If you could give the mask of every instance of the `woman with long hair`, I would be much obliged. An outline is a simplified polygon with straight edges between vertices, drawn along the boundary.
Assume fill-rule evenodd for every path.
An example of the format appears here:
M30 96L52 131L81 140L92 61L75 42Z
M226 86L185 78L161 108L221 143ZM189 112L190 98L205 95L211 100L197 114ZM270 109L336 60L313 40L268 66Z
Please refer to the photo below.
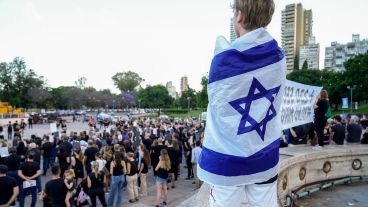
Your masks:
M324 129L326 125L327 119L326 114L328 110L329 106L328 94L326 90L322 90L319 95L315 104L314 103L315 115L314 123L315 125L315 129L318 139L318 145L317 145L312 149L321 150L324 145Z
M135 161L135 157L134 153L129 152L128 154L127 152L127 177L126 175L127 183L127 189L129 196L129 203L133 203L139 200L138 197L139 196L138 193L137 176L138 170L137 162Z
M161 191L163 188L164 192L164 199L162 204L164 205L168 204L166 202L168 193L167 186L167 179L169 175L169 172L171 167L170 158L166 149L162 149L160 152L159 162L155 169L157 171L156 182L156 207L159 207L160 205Z
M151 164L151 160L149 151L147 150L143 144L141 144L140 147L143 152L143 159L142 159L139 167L139 171L138 176L140 179L141 184L140 189L141 192L143 196L147 196L148 195L147 188L147 178L148 168Z
M74 171L77 184L79 184L79 179L84 179L85 175L84 174L84 155L80 147L79 147L75 149L72 156L72 167Z
M102 159L106 161L105 170L106 183L105 190L107 191L109 186L111 185L111 181L110 166L113 158L113 154L112 147L110 146L107 146L103 147L101 151L102 151Z
M112 175L112 179L111 188L108 200L108 206L113 206L115 197L115 193L117 196L116 207L120 207L122 206L123 198L123 194L125 178L124 175L126 172L126 165L123 159L122 153L117 151L116 151L113 156L113 161L111 162L110 169L110 174Z
M105 180L105 174L104 172L99 170L99 162L94 161L92 165L92 172L88 175L87 180L87 185L89 189L89 194L91 201L92 205L90 206L95 207L96 207L96 197L98 197L103 207L107 207L106 201L105 198L104 186Z

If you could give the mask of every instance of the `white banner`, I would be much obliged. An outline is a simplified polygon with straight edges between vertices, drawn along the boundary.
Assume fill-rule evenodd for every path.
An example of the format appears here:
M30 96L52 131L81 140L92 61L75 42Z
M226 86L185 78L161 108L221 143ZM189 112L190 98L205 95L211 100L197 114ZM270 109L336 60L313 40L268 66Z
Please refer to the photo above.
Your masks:
M314 121L314 108L313 106L317 97L322 89L322 87L319 87L302 84L295 82L287 80L285 85L284 92L284 97L280 112L281 112L281 116L282 128L286 129L304 124L309 123Z

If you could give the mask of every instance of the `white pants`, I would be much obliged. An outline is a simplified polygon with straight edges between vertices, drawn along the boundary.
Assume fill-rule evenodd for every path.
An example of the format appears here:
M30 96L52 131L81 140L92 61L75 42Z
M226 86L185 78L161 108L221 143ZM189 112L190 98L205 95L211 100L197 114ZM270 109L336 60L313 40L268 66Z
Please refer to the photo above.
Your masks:
M210 207L241 207L242 203L245 199L245 195L247 198L247 202L249 207L277 207L277 181L267 184L257 184L238 186L226 187L228 186L212 186L210 190L210 194L209 199Z

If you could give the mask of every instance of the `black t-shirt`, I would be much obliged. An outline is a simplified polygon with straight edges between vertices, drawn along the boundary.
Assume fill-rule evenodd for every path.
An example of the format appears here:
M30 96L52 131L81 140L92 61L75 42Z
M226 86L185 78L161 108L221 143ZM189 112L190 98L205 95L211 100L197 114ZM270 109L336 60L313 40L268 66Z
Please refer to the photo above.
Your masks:
M167 179L168 178L169 170L163 169L164 168L159 168L157 172L157 176L163 179Z
M359 143L361 139L362 133L362 127L360 125L356 124L349 124L347 127L348 136L347 137L347 142L354 143Z
M62 149L64 149L70 156L73 147L72 144L66 141L64 141L60 143L59 148Z
M11 155L7 157L6 156L4 163L8 167L8 171L17 171L19 169L21 160L21 157L17 155Z
M95 156L98 151L98 149L94 147L89 147L85 150L84 155L86 156L86 160L87 164L89 164L93 161L95 161Z
M52 154L53 147L53 143L49 142L45 142L42 146L43 154L44 157L52 157L53 153Z
M146 160L142 159L141 164L142 165L143 164L144 165L141 173L143 174L147 174L148 172L148 164L144 161Z
M138 173L137 162L135 161L129 161L128 159L128 164L129 162L131 167L130 169L130 173L126 175L131 176L132 176Z
M168 147L167 149L171 164L172 165L176 165L178 163L178 159L179 155L177 149L176 151L174 147Z
M332 138L335 143L339 145L343 145L344 144L345 136L345 127L341 124L337 124L331 127L332 132L334 132L333 138Z
M40 167L39 163L32 161L34 162L30 162L26 161L27 162L22 163L19 170L21 170L24 176L29 177L30 177L36 174L39 169L40 171Z
M368 144L368 133L366 133L368 132L364 133L363 138L361 141L361 144Z
M317 103L318 108L315 111L315 118L316 120L322 118L327 118L325 117L329 107L329 101L325 99L321 99L323 100L319 100Z
M93 172L88 175L91 181L91 186L90 190L99 191L103 191L104 187L104 178L105 174L102 170L98 175L96 178L96 176L94 172Z
M45 191L49 199L51 200L52 204L53 207L66 207L65 200L66 195L68 191L63 179L62 178L58 178L60 179L51 180L46 183L45 187Z
M0 205L6 204L12 196L13 194L13 188L18 186L17 182L14 178L7 176L3 176L5 177L0 177L0 184L1 188L0 199Z

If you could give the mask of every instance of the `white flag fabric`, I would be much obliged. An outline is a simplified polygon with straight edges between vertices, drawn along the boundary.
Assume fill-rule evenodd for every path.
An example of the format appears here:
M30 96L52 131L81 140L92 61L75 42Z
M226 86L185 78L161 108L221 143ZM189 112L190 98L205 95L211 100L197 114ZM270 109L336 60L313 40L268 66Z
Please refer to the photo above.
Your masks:
M259 28L239 38L230 45L223 36L217 39L216 48L209 75L208 91L209 103L207 111L207 123L202 151L199 161L198 177L209 184L225 186L233 186L250 184L267 181L278 174L279 162L279 143L282 129L280 112L286 75L286 64L284 55L277 43L264 28Z

